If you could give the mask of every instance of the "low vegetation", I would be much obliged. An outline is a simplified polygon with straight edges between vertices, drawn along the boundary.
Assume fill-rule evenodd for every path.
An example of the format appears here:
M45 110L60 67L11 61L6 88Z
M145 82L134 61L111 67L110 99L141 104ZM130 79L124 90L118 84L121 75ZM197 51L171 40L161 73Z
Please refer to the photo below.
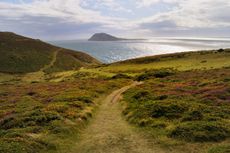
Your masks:
M2 40L0 44L0 52L6 56L0 57L0 78L0 152L11 153L68 152L71 147L79 138L79 133L87 124L94 115L102 99L106 95L118 88L128 85L133 81L140 81L144 83L130 89L124 93L122 104L123 108L123 114L129 123L135 125L145 133L147 138L154 141L168 152L169 150L178 153L186 152L201 153L229 153L230 130L230 49L223 50L181 53L155 56L130 60L112 64L91 66L100 62L87 55L79 52L74 52L49 45L43 43L39 40L33 40L10 33L0 33ZM54 51L58 51L56 55L54 60Z
M46 71L48 72L52 72L69 70L78 69L83 66L93 65L95 64L99 64L100 62L88 55L84 53L69 50L60 48L43 42L39 40L29 38L17 35L13 33L4 32L0 32L0 52L2 56L0 58L0 72L9 73L23 73L34 72L38 71L47 65L49 65L53 58L54 53L58 50L57 58L52 68Z
M145 80L145 83L126 92L124 96L124 108L123 113L129 122L136 125L144 128L151 129L153 137L158 137L159 143L169 146L171 142L198 143L207 143L227 142L230 138L230 102L230 86L228 76L230 76L230 68L218 68L220 69L199 70L177 71L171 71L163 69L152 71L147 71L137 77L140 80ZM229 147L224 147L219 150L227 150ZM167 74L158 76L153 74ZM215 147L209 151L217 150ZM205 152L202 149L198 152Z
M171 69L171 68L175 69L179 71L196 70L196 69L200 70L205 69L212 69L225 67L229 67L230 63L230 49L226 49L223 51L214 50L212 51L206 51L194 52L180 53L161 55L153 56L130 60L125 61L112 64L99 68L102 71L113 73L143 73L143 71L146 71L160 69L164 68L165 69Z
M84 79L84 77L78 76L76 77L76 75L72 75L59 82L49 82L53 79L51 78L45 82L25 83L20 82L15 84L4 83L4 86L0 86L0 153L28 153L51 152L55 152L70 149L78 138L80 130L85 127L91 117L93 116L96 109L100 104L100 98L114 90L123 86L124 85L130 83L125 79L113 80L95 76L92 78Z

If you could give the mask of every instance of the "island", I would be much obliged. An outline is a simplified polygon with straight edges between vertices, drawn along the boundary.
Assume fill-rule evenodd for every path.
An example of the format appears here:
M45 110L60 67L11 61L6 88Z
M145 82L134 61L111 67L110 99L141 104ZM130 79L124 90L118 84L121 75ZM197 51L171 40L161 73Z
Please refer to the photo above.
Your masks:
M119 38L106 33L98 33L94 34L90 39L87 40L90 41L119 41L126 40L128 39Z

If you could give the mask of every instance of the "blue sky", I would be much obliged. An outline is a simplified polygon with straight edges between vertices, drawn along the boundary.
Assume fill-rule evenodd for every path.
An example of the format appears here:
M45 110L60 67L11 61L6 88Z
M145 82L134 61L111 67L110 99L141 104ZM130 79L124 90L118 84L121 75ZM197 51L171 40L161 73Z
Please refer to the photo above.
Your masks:
M35 38L50 40L73 39L86 38L90 37L93 33L100 32L105 32L122 37L131 37L140 38L160 36L187 37L226 37L230 36L230 1L226 0L143 0L0 0L0 31L10 31Z

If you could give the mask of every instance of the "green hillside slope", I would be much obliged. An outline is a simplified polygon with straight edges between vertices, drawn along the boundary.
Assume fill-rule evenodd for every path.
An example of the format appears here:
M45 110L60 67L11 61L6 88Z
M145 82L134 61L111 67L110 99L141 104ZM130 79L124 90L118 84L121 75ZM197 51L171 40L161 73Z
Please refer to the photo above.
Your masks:
M69 50L60 48L43 42L39 40L29 38L17 35L13 33L5 32L0 32L0 72L13 73L22 73L33 72L38 71L49 65L45 71L62 71L66 70L77 69L83 66L91 65L100 63L96 59L84 53ZM55 60L50 66L51 61L55 58ZM54 57L54 53L56 57Z
M131 88L123 94L123 99L122 103L123 109L123 115L130 124L135 125L138 129L146 134L148 140L158 145L167 153L229 153L230 144L230 96L230 49L220 49L218 50L180 53L152 56L135 59L114 63L93 69L88 69L87 72L102 73L104 74L115 75L111 78L130 78L143 83L141 85Z

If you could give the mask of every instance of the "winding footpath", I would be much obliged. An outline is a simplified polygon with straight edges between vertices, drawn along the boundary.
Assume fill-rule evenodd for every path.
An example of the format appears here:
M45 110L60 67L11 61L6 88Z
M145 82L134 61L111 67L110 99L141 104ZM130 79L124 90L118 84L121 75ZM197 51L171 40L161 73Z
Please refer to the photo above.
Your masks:
M109 95L107 97L102 103L95 117L89 126L82 132L80 142L77 142L73 152L76 153L163 153L159 150L156 150L153 145L138 132L135 131L133 127L126 122L122 117L122 109L119 103L118 103L121 98L121 94L127 90L133 87L142 84L139 82L135 82L131 85L127 86L115 91Z
M53 55L51 62L47 65L46 65L42 68L39 70L43 72L48 69L52 67L55 63L57 59L57 56L60 50L61 52L62 48L61 48L57 50L56 50Z
M44 71L52 67L55 63L57 59L57 56L60 50L61 52L62 48L60 48L55 51L54 52L51 60L50 63L41 68L39 71L35 72L27 73L22 79L22 81L28 82L39 81L44 80L45 71L44 73Z

